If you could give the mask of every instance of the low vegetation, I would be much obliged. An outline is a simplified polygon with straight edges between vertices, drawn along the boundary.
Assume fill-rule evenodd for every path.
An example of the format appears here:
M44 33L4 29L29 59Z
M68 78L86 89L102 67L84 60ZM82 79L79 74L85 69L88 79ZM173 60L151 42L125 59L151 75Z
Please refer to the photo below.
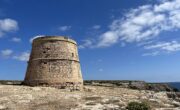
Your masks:
M130 102L127 107L128 110L150 110L150 107L147 103L143 102L139 103L140 102Z

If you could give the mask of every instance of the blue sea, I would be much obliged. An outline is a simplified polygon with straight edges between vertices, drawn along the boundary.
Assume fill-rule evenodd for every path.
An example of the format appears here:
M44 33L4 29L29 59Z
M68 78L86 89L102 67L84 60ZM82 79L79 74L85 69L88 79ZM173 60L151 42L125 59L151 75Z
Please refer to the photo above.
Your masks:
M169 85L180 90L180 82L171 82L173 83L169 83Z

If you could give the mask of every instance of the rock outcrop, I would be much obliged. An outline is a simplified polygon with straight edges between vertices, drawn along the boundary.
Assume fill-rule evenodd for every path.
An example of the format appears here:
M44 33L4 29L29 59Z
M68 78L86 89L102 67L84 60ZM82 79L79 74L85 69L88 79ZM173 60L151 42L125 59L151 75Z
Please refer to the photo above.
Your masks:
M84 83L86 85L101 86L105 86L109 87L107 86L120 87L133 89L142 90L149 90L158 92L159 91L175 92L176 92L179 90L171 86L167 83L148 83L144 81L140 81L126 80L85 80Z

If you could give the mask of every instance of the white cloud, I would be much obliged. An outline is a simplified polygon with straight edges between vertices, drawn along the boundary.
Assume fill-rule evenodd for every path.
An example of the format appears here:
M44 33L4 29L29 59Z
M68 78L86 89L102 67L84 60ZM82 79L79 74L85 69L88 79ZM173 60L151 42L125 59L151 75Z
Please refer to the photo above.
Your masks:
M97 46L98 47L107 47L117 42L118 40L118 35L115 33L111 31L109 31L101 35L99 41L100 41Z
M12 40L14 42L21 42L21 38L15 37L13 37Z
M103 72L103 69L101 68L98 69L99 72Z
M144 47L146 49L153 49L160 50L168 52L171 52L180 51L180 42L174 41L170 41L172 42L161 42L153 45L149 45Z
M92 47L93 41L89 39L83 40L83 43L77 47L79 47L79 49L89 48L92 48L93 46Z
M132 9L123 16L125 17L118 19L114 20L110 26L108 31L103 33L100 37L98 42L97 47L105 47L110 46L120 41L132 42L136 42L145 41L151 39L158 36L161 33L165 31L173 31L179 29L180 29L180 0L176 0L168 1L170 0L166 0L154 5L147 5L139 6L138 8Z
M160 54L159 51L154 51L156 52L145 53L141 56L156 56Z
M10 49L6 49L1 51L1 55L4 57L10 57L12 55L13 51Z
M35 36L29 39L29 42L32 43L34 39L41 37L45 37L45 35L38 35L36 36Z
M0 37L2 37L5 33L14 31L18 30L18 25L17 21L16 21L12 19L7 18L5 19L0 19Z
M23 61L28 61L30 56L30 53L28 52L24 52L17 54L12 51L14 50L8 49L4 49L6 50L2 50L0 53L1 56L5 58L16 59L14 60Z
M28 61L30 56L30 53L28 52L23 52L21 53L20 54L20 55L13 56L13 60L14 59L21 61Z
M95 25L91 28L96 29L100 29L102 27L99 25Z
M0 20L0 27L2 31L7 31L5 32L17 30L18 29L18 25L17 21L16 21L12 19L6 18L8 19Z
M57 28L59 29L57 30L63 31L67 31L71 29L71 26L61 26Z

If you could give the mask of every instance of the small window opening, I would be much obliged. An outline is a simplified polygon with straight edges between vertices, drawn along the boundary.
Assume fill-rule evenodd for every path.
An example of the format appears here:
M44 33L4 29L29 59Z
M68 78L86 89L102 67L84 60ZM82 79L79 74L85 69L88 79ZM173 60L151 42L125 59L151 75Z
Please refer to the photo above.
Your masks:
M74 53L72 53L72 57L74 57Z
M50 48L48 47L45 49L50 50Z
M50 41L51 43L55 43L57 41Z

